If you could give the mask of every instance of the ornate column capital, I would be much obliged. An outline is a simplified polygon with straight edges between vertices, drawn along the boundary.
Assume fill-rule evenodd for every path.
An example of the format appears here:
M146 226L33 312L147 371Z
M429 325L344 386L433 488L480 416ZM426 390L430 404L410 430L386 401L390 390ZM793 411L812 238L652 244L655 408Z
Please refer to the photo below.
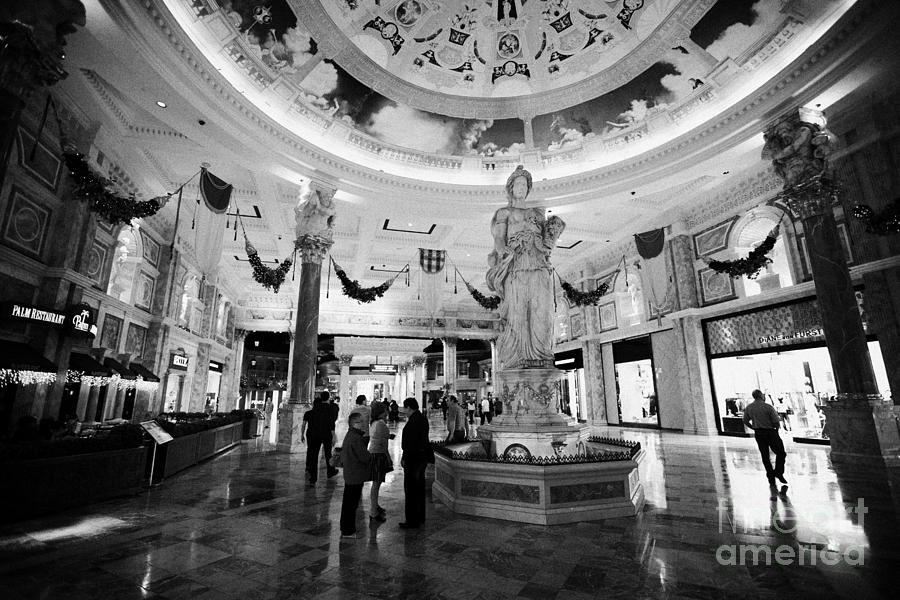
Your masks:
M0 44L4 49L3 61L0 65L0 87L8 90L23 99L40 87L53 85L69 75L63 68L65 36L76 31L76 25L84 27L86 22L85 8L79 0L67 2L52 2L14 3L9 7L0 7Z
M832 150L832 139L824 127L824 117L815 111L797 108L780 117L768 125L764 131L765 144L762 153L762 158L771 161L776 173L783 181L783 191L779 196L799 218L803 219L818 215L829 209L837 199L837 188L828 176L828 157Z
M289 341L292 342L295 340L296 335L295 331L291 330L289 330L286 332L289 338Z
M343 366L349 367L353 359L353 355L347 354L342 354L338 357L340 366L345 367Z
M413 365L417 366L421 366L422 365L426 362L427 358L424 354L419 356L414 356L412 360Z
M459 340L459 338L451 337L444 337L440 339L445 346L449 346L456 347L457 344Z
M248 333L248 331L244 329L239 328L235 328L234 330L234 334L235 340L241 340L245 339Z
M332 238L319 235L302 235L295 240L295 249L300 253L301 259L301 263L310 263L321 264L334 242Z

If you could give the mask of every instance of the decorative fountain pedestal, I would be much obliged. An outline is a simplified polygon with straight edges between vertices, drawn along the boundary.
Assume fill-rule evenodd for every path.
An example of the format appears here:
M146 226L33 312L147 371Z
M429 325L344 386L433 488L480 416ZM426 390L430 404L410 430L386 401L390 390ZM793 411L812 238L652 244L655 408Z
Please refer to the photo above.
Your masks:
M479 442L436 446L436 476L432 494L456 512L538 524L554 524L633 515L643 506L644 497L637 470L641 453L639 444L589 437L589 427L558 413L561 373L553 367L553 329L556 301L550 254L566 225L557 215L546 217L543 208L528 207L525 201L532 188L532 176L520 164L505 183L509 203L495 212L490 225L495 248L488 256L489 268L484 278L490 290L498 294L501 329L496 345L499 368L494 377L494 392L504 404L503 413L491 424L478 428Z
M436 450L436 472L432 495L456 512L522 522L548 525L635 515L643 507L644 495L638 474L638 462L643 455L639 444L617 440L590 437L590 427L556 412L558 387L562 374L555 369L523 369L502 372L504 412L489 425L481 426L478 431L479 441L460 444L437 445Z

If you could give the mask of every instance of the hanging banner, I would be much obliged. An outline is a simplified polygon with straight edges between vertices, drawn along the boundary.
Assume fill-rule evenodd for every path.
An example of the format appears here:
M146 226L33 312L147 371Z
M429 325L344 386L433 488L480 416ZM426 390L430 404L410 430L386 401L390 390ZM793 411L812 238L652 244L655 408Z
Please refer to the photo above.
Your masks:
M651 259L657 257L663 250L665 239L665 231L663 227L658 229L634 235L635 242L638 252L643 259Z
M442 271L446 262L446 251L420 248L420 266L425 274L436 274Z
M218 178L204 167L201 168L200 183L200 188L201 194L206 205L210 210L216 213L225 213L230 203L230 198L233 190L233 186Z

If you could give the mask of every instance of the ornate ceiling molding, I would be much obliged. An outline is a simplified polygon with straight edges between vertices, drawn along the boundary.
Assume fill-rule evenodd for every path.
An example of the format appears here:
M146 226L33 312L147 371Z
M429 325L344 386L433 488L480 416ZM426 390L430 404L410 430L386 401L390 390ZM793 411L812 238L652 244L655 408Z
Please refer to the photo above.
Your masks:
M826 35L813 44L800 58L753 94L690 132L653 150L616 164L576 175L535 183L535 197L567 195L566 203L580 202L597 195L599 189L608 194L627 189L651 175L657 179L677 174L688 166L716 156L729 147L752 138L760 130L749 126L765 118L773 110L794 94L796 103L802 103L820 93L826 84L820 80L807 84L827 72L832 80L850 67L844 59L891 19L879 17L879 10L886 8L871 0L859 0ZM193 73L192 83L208 100L241 121L242 126L257 129L272 149L310 164L320 178L341 183L337 186L352 193L369 195L380 192L411 198L426 195L438 202L493 204L504 202L501 186L444 184L370 169L323 151L285 129L236 92L185 37L160 0L140 0L145 16L138 20L119 3L101 0L104 7L131 36L141 41L144 50L159 52L155 43L148 38L150 32L163 37L181 58L180 68ZM185 74L175 72L160 59L156 64L177 78ZM424 169L421 175L427 177L429 172Z

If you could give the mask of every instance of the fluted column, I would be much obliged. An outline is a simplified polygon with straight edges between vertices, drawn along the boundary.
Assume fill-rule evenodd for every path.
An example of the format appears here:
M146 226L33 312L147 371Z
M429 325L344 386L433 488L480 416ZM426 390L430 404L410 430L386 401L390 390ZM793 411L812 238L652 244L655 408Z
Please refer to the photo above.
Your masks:
M339 416L339 420L342 424L348 416L351 408L354 404L354 400L351 396L350 367L354 356L347 354L343 354L338 357L340 368L339 393L339 405L340 411Z
M443 348L444 378L444 387L452 394L456 394L457 366L457 338L442 338Z
M301 258L301 275L297 305L298 309L293 341L294 355L290 370L290 381L288 405L279 414L277 450L287 452L300 452L306 449L300 438L302 414L312 403L315 390L318 328L322 262L333 244L333 221L334 217L333 198L336 190L314 182L309 193L295 209L297 232L295 244Z
M232 384L231 389L232 400L226 405L232 409L244 408L241 404L242 396L241 385L241 379L243 367L244 351L244 345L247 331L243 329L235 329L234 338L235 351Z
M497 351L497 339L495 338L490 340L491 356L491 379L494 397L499 397L502 390L499 381L500 372L499 365L499 359Z
M403 400L408 396L408 388L407 365L403 364L398 367L400 375L400 395Z
M289 352L287 373L286 388L289 394L292 387L292 380L294 360L294 351L296 335L294 331L288 331L287 334L289 337Z
M853 464L869 458L882 465L888 456L893 463L900 450L900 441L890 402L886 402L879 394L849 271L837 231L833 208L838 196L838 186L831 180L826 160L830 145L826 133L818 124L803 120L797 111L774 122L764 133L766 144L762 157L771 159L777 174L785 181L781 197L803 224L822 325L830 357L838 395L825 408L832 447L831 458L834 463Z

